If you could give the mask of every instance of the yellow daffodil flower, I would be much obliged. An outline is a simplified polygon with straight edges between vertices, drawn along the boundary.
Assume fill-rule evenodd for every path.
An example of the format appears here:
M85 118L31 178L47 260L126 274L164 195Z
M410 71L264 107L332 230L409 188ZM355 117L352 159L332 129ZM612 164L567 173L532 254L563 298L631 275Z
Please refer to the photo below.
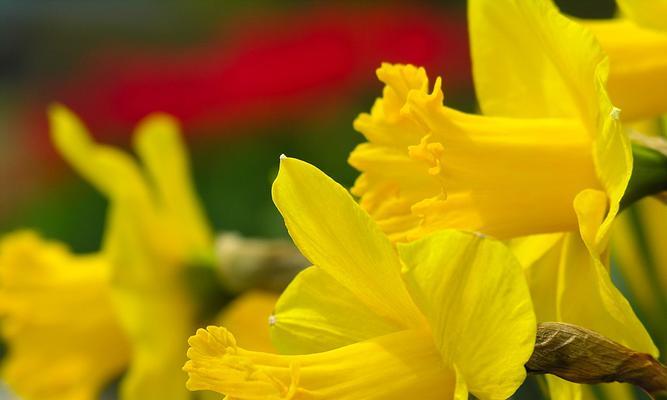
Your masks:
M667 87L667 0L617 0L623 16L610 20L594 20L582 21L595 35L610 60L610 70L608 88L612 101L622 110L621 117L625 121L657 117L667 111L667 91L658 89Z
M636 350L657 354L657 349L631 307L611 281L606 265L609 233L631 175L632 161L630 146L618 120L619 110L613 106L605 90L609 62L592 34L584 27L567 19L548 0L470 0L469 13L473 70L482 116L462 113L442 105L443 97L439 78L431 90L423 68L383 65L377 75L386 85L382 98L375 103L370 114L361 114L354 125L368 140L351 154L349 162L362 172L351 192L361 197L360 202L394 242L412 241L439 229L454 228L476 231L503 239L534 235L511 243L513 249L524 266L539 321L559 321L577 324L597 331ZM571 399L580 397L582 388L550 378L553 398Z
M536 327L528 290L519 265L506 247L497 241L472 234L448 230L396 248L343 188L310 164L283 156L279 173L273 187L273 197L297 246L314 265L299 274L282 295L270 320L273 342L282 355L245 349L238 345L232 333L223 327L200 329L189 341L188 361L184 368L189 374L188 389L222 392L230 399L454 399L468 399L468 391L481 399L505 399L515 391L525 377L524 365L532 352Z
M469 8L474 77L483 116L462 113L442 105L443 97L439 78L431 91L425 71L411 66L383 65L377 75L386 85L383 97L376 102L370 114L361 114L354 125L369 140L353 151L348 161L362 173L351 192L361 197L361 203L395 241L411 240L445 227L478 231L502 239L541 233L581 230L587 241L599 251L604 247L610 223L617 212L631 173L632 161L629 143L617 120L617 110L608 99L604 87L607 71L606 59L591 34L584 28L566 19L546 0L529 0L524 2L480 0L470 2Z
M158 115L150 117L140 124L135 135L135 147L143 162L143 168L122 151L93 142L80 121L64 107L54 106L50 113L53 138L60 152L88 181L109 198L110 204L109 219L102 251L112 264L113 298L121 323L128 335L132 348L131 364L121 384L121 396L124 400L141 399L186 399L191 396L184 388L185 377L180 368L184 360L187 336L196 328L197 307L186 284L185 275L186 267L208 256L212 251L212 236L194 194L188 174L188 163L178 131L177 123L168 116Z
M213 262L208 258L213 251L212 236L203 217L188 176L187 158L174 121L167 116L152 116L138 127L135 147L143 162L144 170L130 157L118 149L94 143L79 120L63 106L54 106L50 113L55 144L69 162L110 200L110 211L103 249L92 255L74 255L62 244L46 241L31 232L19 232L0 239L0 324L9 352L2 369L2 379L22 398L28 400L95 400L112 379L128 369L121 382L121 399L188 399L195 396L185 389L186 376L181 370L185 355L187 337L200 325L200 308L186 286L188 281L186 269L193 263L208 268ZM278 296L264 292L250 292L229 303L214 320L227 324L243 335L248 344L267 351L272 349L267 333L262 330Z
M98 400L100 391L123 371L130 357L130 349L124 333L116 318L111 298L111 265L100 255L75 256L63 245L42 239L32 231L22 231L5 236L0 242L0 314L3 338L8 344L9 353L2 366L2 378L22 400Z

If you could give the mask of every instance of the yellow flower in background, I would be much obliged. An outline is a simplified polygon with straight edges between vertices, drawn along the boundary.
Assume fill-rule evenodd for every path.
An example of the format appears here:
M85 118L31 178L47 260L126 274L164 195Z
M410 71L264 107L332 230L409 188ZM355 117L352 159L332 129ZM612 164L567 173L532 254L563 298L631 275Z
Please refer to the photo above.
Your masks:
M99 398L100 391L123 371L130 357L129 343L116 317L111 298L111 265L100 255L75 256L63 244L42 240L37 234L29 231L22 231L7 235L0 240L0 314L3 339L7 342L9 352L2 365L2 378L22 398L28 400L91 400Z
M503 244L477 235L448 230L395 248L367 214L355 203L346 190L311 165L295 159L283 158L273 189L274 201L284 217L289 232L296 245L314 265L299 274L282 295L270 320L272 338L281 355L243 349L227 329L220 327L201 329L190 340L189 360L184 368L189 374L188 387L192 390L210 390L226 394L229 399L454 399L467 399L468 391L481 399L503 399L509 397L525 379L524 365L532 352L536 326L528 291L519 265ZM488 332L493 332L493 340L488 340Z
M243 294L227 305L220 313L215 320L216 325L224 326L232 332L243 332L239 337L239 345L259 351L270 352L275 351L274 345L272 345L267 324L269 318L272 314L276 303L278 299L278 295L274 293L260 290L252 290Z
M608 20L589 20L581 22L593 32L610 60L610 71L608 87L612 101L622 110L621 116L624 121L658 117L667 111L667 91L663 90L667 85L667 0L617 0L623 16L619 18Z
M187 337L197 325L197 307L185 280L185 268L212 255L212 234L205 220L188 175L188 162L175 120L165 115L155 115L146 119L138 126L135 138L135 148L143 163L142 167L131 157L120 150L93 142L80 121L69 111L61 106L54 106L50 113L53 140L60 152L73 167L110 200L109 215L102 252L112 265L113 299L122 325L126 331L132 347L131 363L121 385L121 398L126 399L186 399L191 396L184 388L185 377L180 368L184 360Z

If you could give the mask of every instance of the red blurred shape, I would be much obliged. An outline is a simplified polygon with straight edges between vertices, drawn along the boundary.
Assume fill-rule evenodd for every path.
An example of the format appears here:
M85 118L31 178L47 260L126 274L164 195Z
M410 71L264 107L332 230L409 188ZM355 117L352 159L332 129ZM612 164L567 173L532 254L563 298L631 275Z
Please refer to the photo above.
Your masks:
M88 70L52 94L52 99L63 102L77 112L97 135L118 133L126 136L138 120L154 111L168 112L181 120L187 132L216 129L234 124L253 124L298 118L321 106L345 100L377 84L373 72L383 61L409 63L426 66L435 74L443 75L447 89L470 86L467 34L464 15L431 9L411 7L346 7L318 8L296 13L248 17L222 32L221 38L198 49L158 54L119 53L99 55ZM232 130L219 129L230 134Z

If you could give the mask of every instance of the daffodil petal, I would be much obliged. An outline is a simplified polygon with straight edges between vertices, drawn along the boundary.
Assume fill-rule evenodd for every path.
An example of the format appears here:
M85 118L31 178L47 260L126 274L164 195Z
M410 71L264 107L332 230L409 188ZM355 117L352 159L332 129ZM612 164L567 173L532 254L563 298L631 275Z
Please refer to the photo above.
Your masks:
M598 68L605 68L605 57L592 34L584 28L562 16L552 2L540 0L471 0L468 5L471 47L475 85L482 111L487 115L518 117L575 117L594 122L598 113L597 82Z
M139 198L137 206L145 206L149 201L148 190L136 162L127 154L110 146L99 145L93 141L83 124L70 110L60 105L53 105L49 113L52 139L60 154L87 180L103 193L112 198L132 196Z
M665 17L667 14L667 1L663 0L617 0L617 3L622 13L629 18L638 24L645 27L665 32L667 29L667 20Z
M349 290L377 315L395 325L408 328L422 326L423 322L421 315L411 299L401 279L400 271L401 267L397 253L388 239L379 229L368 214L360 208L345 189L312 165L296 159L282 157L280 170L273 187L273 199L284 218L291 237L304 256Z
M559 321L580 325L597 332L632 349L657 356L658 352L648 333L633 311L631 306L619 290L613 284L607 269L599 259L592 257L582 240L576 233L569 233L564 237L561 260L559 271L558 315Z
M520 265L506 246L497 241L458 231L446 230L412 243L398 245L399 253L406 267L404 277L413 297L431 324L437 344L445 362L453 363L462 375L470 392L480 399L506 399L520 386L526 375L524 365L532 353L536 334L536 321L528 289ZM489 332L493 332L493 340L488 340Z
M319 267L313 266L301 272L292 282L281 296L276 306L275 313L271 321L271 335L275 346L281 354L304 354L322 352L394 332L400 328L375 315L373 311L365 306L358 297Z
M155 114L148 117L138 125L135 137L135 147L145 166L148 174L154 183L159 206L164 208L165 214L174 220L170 223L180 231L181 237L188 242L187 247L198 249L209 247L212 242L212 235L204 217L203 210L196 196L189 173L189 162L178 124L174 118L164 114Z
M511 241L510 248L524 268L524 274L530 290L534 309L538 322L546 322L557 321L558 279L563 239L565 234L561 233L543 235L535 235Z
M608 91L614 103L621 111L620 116L623 121L636 121L658 117L667 111L667 98L662 91L653 88L667 86L667 30L657 30L626 18L617 18L609 20L582 20L581 23L593 32L610 60L610 71L608 85ZM637 5L635 11L649 11L645 16L657 19L648 23L657 22L666 26L665 13L657 13L650 9L662 1L623 1L629 9ZM634 15L628 14L632 18L643 19L644 15Z
M444 367L437 350L427 331L403 331L321 353L296 356L279 355L245 350L237 345L235 339L224 327L209 327L200 330L189 340L188 361L184 368L189 374L188 386L189 390L210 390L227 395L230 400L286 400L291 399L312 400L401 400L410 398L430 400L452 399L456 379L453 371Z

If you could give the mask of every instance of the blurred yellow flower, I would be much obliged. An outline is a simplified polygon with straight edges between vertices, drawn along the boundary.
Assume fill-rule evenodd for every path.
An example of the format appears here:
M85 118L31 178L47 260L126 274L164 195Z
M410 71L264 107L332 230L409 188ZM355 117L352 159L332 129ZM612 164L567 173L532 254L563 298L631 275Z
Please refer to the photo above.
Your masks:
M618 0L617 2L622 12L622 17L610 20L592 20L582 21L595 35L610 60L610 71L608 87L612 101L622 110L621 116L624 121L658 117L667 111L667 91L661 89L667 87L667 0Z
M70 164L110 200L109 217L102 252L112 265L113 299L122 325L127 333L132 348L131 363L121 385L121 397L126 400L138 399L186 399L191 396L184 388L185 377L180 368L184 360L187 337L197 325L197 306L187 286L185 271L188 266L211 259L213 250L212 234L205 220L188 176L188 161L179 135L177 122L167 115L155 115L147 118L138 127L135 137L135 148L143 163L143 169L129 156L120 150L93 142L80 121L68 110L61 106L54 106L50 112L53 139L60 152Z
M281 355L247 350L239 346L230 332L222 327L201 328L190 340L189 360L184 368L189 374L188 387L192 390L212 390L237 399L467 399L469 391L480 399L505 399L515 391L525 378L524 364L532 353L536 326L528 291L519 265L505 246L496 241L471 234L448 230L396 248L343 188L313 166L295 159L283 158L273 189L274 201L284 217L289 232L296 245L314 265L299 274L282 295L270 320L272 338ZM493 332L494 340L488 340L488 332Z
M259 351L270 352L275 351L274 347L271 343L269 332L267 328L268 321L273 312L278 297L275 293L258 290L252 290L243 294L225 306L225 309L220 312L215 321L216 325L224 326L231 331L241 333L239 337L239 345Z
M100 255L75 256L62 244L41 239L37 234L29 231L22 231L4 236L0 242L0 312L2 335L9 348L8 356L3 362L2 377L21 398L28 400L91 400L99 398L100 391L122 372L130 357L130 349L124 333L116 318L111 298L111 265Z

